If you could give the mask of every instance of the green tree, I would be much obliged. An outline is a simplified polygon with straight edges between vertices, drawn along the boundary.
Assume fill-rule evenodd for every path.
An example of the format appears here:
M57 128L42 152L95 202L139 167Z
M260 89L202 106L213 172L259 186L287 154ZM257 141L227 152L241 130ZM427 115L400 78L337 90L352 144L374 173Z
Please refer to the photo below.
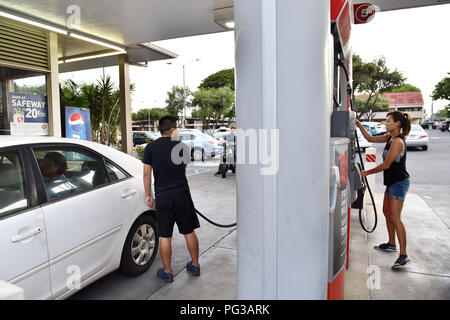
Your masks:
M450 77L445 77L437 84L436 85L432 95L433 100L450 100ZM447 74L450 75L450 73Z
M434 100L450 100L450 77L444 77L440 82L436 84L434 91L433 89L432 98ZM449 118L450 116L450 105L446 108L442 109L442 118ZM450 75L450 73L447 74Z
M378 109L379 95L385 93L394 88L398 88L404 85L406 79L399 70L392 71L387 68L385 58L383 57L376 59L370 62L364 62L359 55L355 54L352 56L353 62L353 100L356 102L354 97L355 93L363 94L367 97L364 98L365 103L355 103L355 110L357 113L357 118L360 119L370 114L370 110Z
M385 91L385 93L391 93L410 92L421 92L421 90L413 85L409 84L405 84L399 87L394 87L390 89Z
M235 102L234 91L227 87L219 87L218 89L214 88L206 89L200 89L194 93L194 98L191 104L196 107L191 116L201 119L204 129L210 129L210 121L214 121L213 128L214 129L216 124L223 121L226 116L229 115L234 107Z
M449 107L443 107L445 108L441 109L435 113L435 119L441 121L446 119L449 118Z
M222 70L210 75L202 81L199 87L199 89L206 89L215 88L217 89L221 87L228 87L232 90L234 91L235 89L234 76L234 68L230 68L232 69L226 69Z
M151 108L150 111L150 121L153 123L160 120L162 117L169 114L167 110L162 108ZM149 109L145 108L146 109L141 109L137 112L136 113L132 113L132 120L135 121L148 121L149 117Z
M25 85L21 86L14 82L14 92L21 93L28 93L42 95L47 95L46 89L46 85L44 84L37 86L29 86Z
M202 123L204 129L209 129L209 125L210 121L213 117L212 100L213 100L211 91L207 89L200 89L193 93L194 97L192 101L192 105L196 108L192 112L192 117L201 119Z
M172 86L171 91L167 92L166 109L169 114L174 116L178 116L183 113L184 107L186 104L186 108L191 108L191 101L192 93L187 87L185 91L183 87Z
M389 107L389 103L388 99L379 97L376 102L372 103L371 102L372 109L365 113L363 117L367 120L370 120L375 113L381 111L387 111ZM361 99L357 97L356 96L354 100L355 106L355 110L363 110L367 102L367 98Z

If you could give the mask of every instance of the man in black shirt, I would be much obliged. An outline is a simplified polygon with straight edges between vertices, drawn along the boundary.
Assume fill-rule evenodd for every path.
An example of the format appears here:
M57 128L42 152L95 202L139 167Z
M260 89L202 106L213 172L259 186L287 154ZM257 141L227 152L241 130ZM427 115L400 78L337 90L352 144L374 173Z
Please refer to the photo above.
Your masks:
M160 238L160 252L163 268L158 269L157 276L172 283L173 277L171 268L172 242L173 225L177 224L179 232L184 235L192 261L187 263L187 270L196 276L200 276L200 266L198 261L199 253L198 239L194 230L200 226L191 197L187 179L185 174L187 165L190 160L190 152L189 147L178 140L179 131L176 117L170 116L163 116L159 122L159 129L162 136L145 147L143 160L144 166L144 183L146 195L146 204L152 208L155 204L158 230ZM152 170L155 180L155 200L152 195L151 190Z

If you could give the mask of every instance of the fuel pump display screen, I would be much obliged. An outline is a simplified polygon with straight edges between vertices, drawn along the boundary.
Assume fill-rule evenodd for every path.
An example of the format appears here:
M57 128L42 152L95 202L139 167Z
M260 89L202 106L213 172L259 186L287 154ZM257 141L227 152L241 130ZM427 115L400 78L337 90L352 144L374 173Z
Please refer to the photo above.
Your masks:
M338 174L340 178L333 181L337 185L329 187L336 189L334 211L330 210L329 217L329 268L328 277L329 283L333 281L345 264L346 260L347 246L347 227L350 187L348 176L349 172L348 168L349 158L348 150L349 138L331 138L330 151L330 166L338 169Z

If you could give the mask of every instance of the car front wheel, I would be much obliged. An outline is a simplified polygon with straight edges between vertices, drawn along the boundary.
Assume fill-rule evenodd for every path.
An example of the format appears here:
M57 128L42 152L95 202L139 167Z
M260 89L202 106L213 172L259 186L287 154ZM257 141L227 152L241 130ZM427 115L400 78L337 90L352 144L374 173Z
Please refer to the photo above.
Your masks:
M159 243L159 238L157 232L157 227L155 219L150 214L144 214L137 219L132 226L127 236L122 253L120 268L121 273L131 276L135 276L144 273L151 265L156 257Z
M204 153L203 149L199 148L194 148L192 151L192 157L194 161L204 161Z

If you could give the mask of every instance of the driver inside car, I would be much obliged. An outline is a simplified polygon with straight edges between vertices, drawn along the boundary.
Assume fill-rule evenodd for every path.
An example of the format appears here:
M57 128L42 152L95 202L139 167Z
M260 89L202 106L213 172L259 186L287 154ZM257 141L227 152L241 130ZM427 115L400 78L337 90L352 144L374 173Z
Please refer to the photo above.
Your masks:
M72 193L75 188L76 188L64 174L67 169L67 162L65 156L58 152L50 152L45 155L41 168L41 171L43 176L43 180L45 185L48 200L52 200Z

